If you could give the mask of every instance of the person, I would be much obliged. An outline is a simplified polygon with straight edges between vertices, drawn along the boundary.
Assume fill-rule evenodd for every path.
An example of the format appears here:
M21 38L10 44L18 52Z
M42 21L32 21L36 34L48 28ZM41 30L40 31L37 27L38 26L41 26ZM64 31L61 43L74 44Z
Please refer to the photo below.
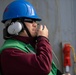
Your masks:
M38 24L38 22L42 20L37 14L34 8L31 3L28 2L23 0L16 0L12 2L5 8L3 15L2 23L4 23L5 28L3 30L3 37L5 40L5 41L1 48L0 49L0 70L2 75L32 75L30 74L35 75L62 75L62 74L57 68L55 65L55 64L52 60L52 50L51 45L48 38L49 34L48 33L48 27L47 29L46 25L40 25L38 29L39 22Z

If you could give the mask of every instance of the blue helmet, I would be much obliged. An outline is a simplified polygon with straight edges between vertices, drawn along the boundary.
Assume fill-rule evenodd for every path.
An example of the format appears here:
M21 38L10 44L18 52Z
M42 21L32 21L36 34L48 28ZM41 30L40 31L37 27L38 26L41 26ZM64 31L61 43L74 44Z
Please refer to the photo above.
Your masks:
M11 19L22 18L33 19L37 19L35 20L41 21L41 19L40 19L32 5L28 2L23 0L16 0L14 1L8 5L5 9L3 14L3 18L2 22L4 22Z

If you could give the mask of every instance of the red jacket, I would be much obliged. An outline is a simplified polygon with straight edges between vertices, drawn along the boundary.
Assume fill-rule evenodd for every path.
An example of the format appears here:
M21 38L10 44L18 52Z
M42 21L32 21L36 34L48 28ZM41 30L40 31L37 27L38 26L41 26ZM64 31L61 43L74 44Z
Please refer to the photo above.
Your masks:
M52 51L51 46L48 40L44 37L38 37L37 40L37 44L35 43L35 39L34 38L30 38L17 36L13 38L21 41L27 44L29 43L37 50L37 54L27 53L24 52L20 50L13 48L9 48L2 51L1 56L1 60L0 58L1 62L1 66L3 74L4 75L48 75L48 74L51 70L52 56ZM36 47L34 46L36 45Z

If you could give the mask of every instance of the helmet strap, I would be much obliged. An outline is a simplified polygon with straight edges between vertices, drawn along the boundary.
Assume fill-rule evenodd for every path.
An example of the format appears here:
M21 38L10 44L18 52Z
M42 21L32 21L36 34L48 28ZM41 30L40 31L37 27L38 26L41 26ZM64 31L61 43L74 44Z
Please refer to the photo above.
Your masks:
M24 27L23 29L26 30L27 33L29 37L32 37L29 30L28 29L25 24L23 20L21 20L22 23Z

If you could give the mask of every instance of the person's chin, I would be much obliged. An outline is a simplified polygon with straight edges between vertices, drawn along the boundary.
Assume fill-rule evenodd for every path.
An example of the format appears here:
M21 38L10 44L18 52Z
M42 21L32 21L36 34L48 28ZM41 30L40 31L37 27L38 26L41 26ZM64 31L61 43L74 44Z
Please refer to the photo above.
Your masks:
M33 36L32 34L32 37L37 37L37 36L36 32Z

